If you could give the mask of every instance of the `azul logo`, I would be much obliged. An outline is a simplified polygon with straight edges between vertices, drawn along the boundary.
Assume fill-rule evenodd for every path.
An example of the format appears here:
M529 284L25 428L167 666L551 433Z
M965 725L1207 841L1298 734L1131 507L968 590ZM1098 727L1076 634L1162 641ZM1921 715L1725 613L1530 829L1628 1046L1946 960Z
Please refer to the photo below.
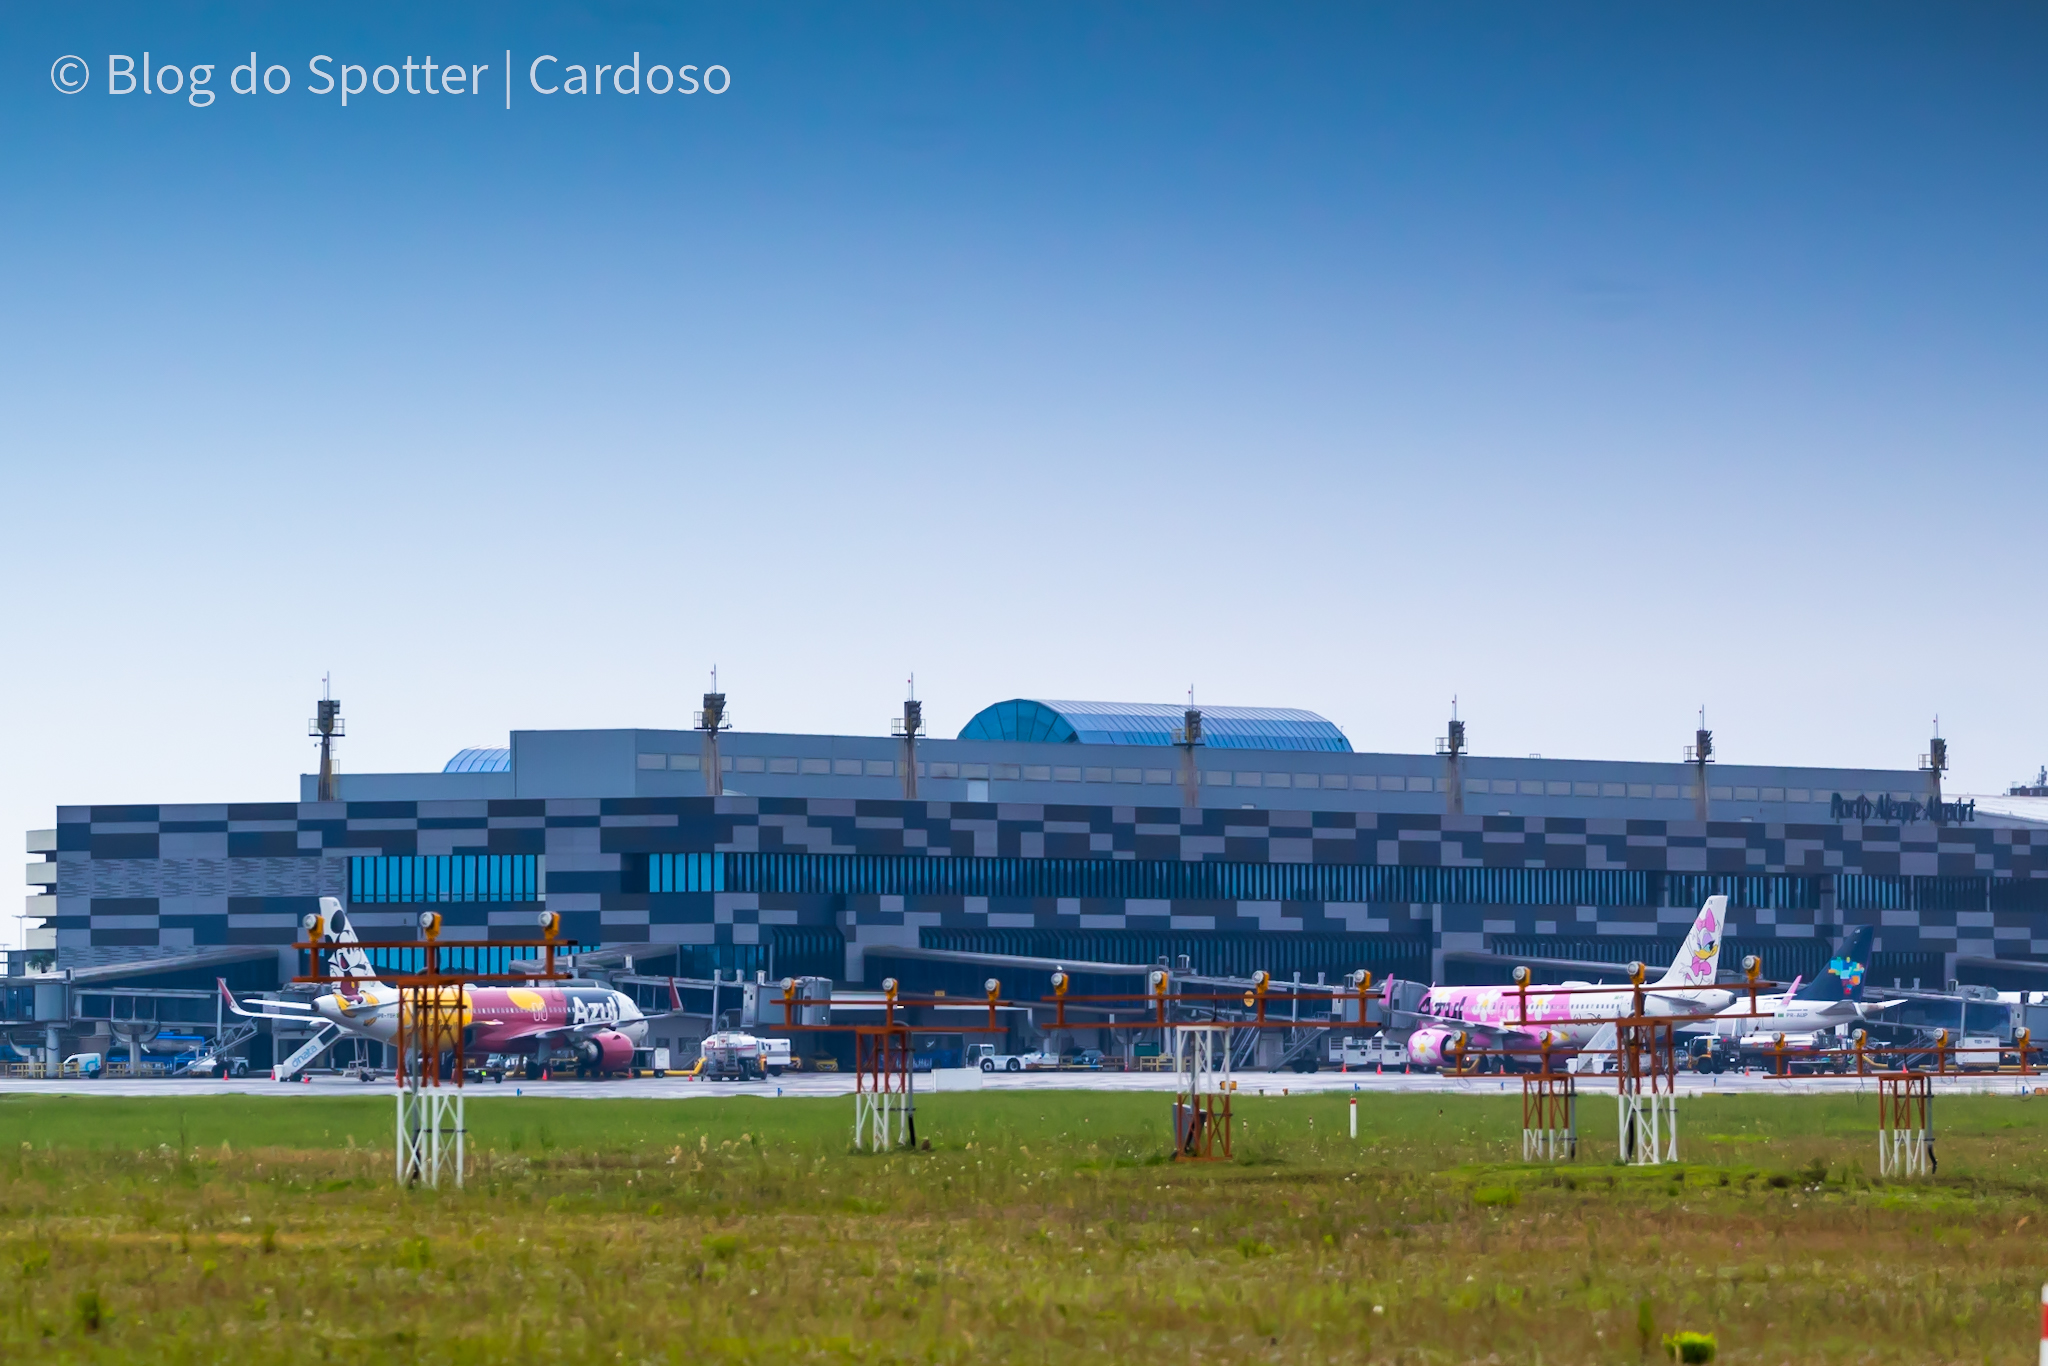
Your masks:
M569 1024L580 1025L595 1023L617 1023L621 1017L617 996L608 995L594 998L571 997Z
M1836 792L1831 799L1831 819L1906 823L1929 819L1941 824L1972 823L1975 817L1975 801L1924 803L1917 800L1896 800L1885 793L1874 799L1866 795L1849 799Z

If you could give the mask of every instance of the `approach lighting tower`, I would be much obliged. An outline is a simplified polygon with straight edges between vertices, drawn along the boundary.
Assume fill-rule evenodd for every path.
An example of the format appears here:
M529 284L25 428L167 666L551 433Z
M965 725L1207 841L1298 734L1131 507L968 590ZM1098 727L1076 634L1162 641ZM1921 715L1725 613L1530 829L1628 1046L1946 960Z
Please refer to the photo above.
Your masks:
M908 679L908 697L904 702L902 715L892 720L892 731L903 738L903 792L906 800L916 800L918 796L916 743L919 736L924 733L921 704L915 697L914 672Z
M1454 695L1452 716L1449 722L1447 735L1436 740L1437 753L1445 759L1446 814L1456 815L1463 814L1461 761L1466 749L1465 725L1457 716L1457 700Z
M1929 742L1929 751L1920 759L1920 768L1929 774L1930 796L1930 819L1937 824L1943 823L1942 775L1948 766L1946 742L1939 734L1939 715L1934 718L1934 733Z
M334 766L333 744L335 740L345 734L345 722L341 715L339 701L331 696L331 675L323 678L323 698L317 702L317 715L309 723L309 734L319 739L320 757L316 800L323 803L339 801L338 779Z
M715 665L712 670L712 690L703 695L702 708L695 716L695 725L703 734L703 764L707 796L717 797L723 794L723 773L718 742L719 731L731 728L731 721L726 711L726 695L718 690L717 669Z
M1686 749L1685 760L1695 766L1695 795L1697 819L1704 825L1709 819L1708 771L1707 765L1713 761L1714 744L1713 732L1705 727L1705 709L1703 704L1699 711L1700 721L1694 744Z

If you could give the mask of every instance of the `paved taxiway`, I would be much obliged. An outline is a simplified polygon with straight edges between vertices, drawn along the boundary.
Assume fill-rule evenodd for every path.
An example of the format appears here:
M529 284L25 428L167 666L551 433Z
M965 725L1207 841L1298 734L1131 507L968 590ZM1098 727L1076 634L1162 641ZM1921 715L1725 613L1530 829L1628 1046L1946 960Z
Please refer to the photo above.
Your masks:
M472 1097L648 1098L702 1100L737 1095L795 1098L847 1095L855 1088L852 1073L812 1073L754 1082L700 1081L681 1077L578 1081L472 1083L463 1090ZM277 1083L258 1077L230 1080L154 1079L79 1081L0 1080L0 1096L31 1094L142 1096L246 1094L288 1099L312 1096L390 1095L390 1076L366 1083L321 1073L304 1082ZM1431 1074L1308 1073L1237 1073L1238 1095L1249 1097L1342 1092L1518 1095L1518 1078L1446 1078ZM1173 1089L1173 1076L1167 1073L1067 1072L972 1074L955 1072L917 1075L917 1090L929 1094L967 1090L1032 1092L1052 1090L1165 1092ZM1854 1077L1805 1077L1782 1080L1764 1075L1727 1074L1705 1078L1684 1074L1678 1084L1681 1097L1709 1094L1824 1094L1874 1091L1874 1080ZM2033 1093L2048 1099L2048 1078L2009 1075L1936 1079L1933 1090L1938 1095ZM1613 1091L1613 1077L1583 1077L1580 1094L1590 1099Z

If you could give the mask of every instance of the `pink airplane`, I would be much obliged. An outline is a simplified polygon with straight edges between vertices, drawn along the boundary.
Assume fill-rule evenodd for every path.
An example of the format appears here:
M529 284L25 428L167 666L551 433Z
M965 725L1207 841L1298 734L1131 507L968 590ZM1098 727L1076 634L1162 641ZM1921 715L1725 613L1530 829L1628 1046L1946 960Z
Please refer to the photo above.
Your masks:
M1525 1014L1521 990L1515 987L1461 987L1433 986L1414 1010L1415 1026L1407 1041L1409 1061L1419 1066L1440 1067L1450 1060L1460 1033L1468 1050L1528 1050L1526 1058L1515 1058L1516 1064L1533 1070L1545 1045L1562 1054L1587 1046L1595 1034L1632 1010L1633 987L1625 986L1605 990L1560 992L1555 988L1529 987ZM1658 981L1646 984L1644 1010L1651 1015L1707 1014L1725 1009L1735 1001L1735 991L1715 988L1727 903L1725 895L1708 898L1669 970ZM1590 982L1564 982L1564 988L1587 988ZM1501 1058L1474 1060L1498 1067Z

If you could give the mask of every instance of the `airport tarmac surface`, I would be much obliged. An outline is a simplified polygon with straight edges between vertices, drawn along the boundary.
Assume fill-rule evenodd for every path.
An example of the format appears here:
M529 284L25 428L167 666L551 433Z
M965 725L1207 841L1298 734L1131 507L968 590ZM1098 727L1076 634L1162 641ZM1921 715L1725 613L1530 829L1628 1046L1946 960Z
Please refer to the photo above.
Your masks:
M707 1100L725 1096L826 1097L852 1094L855 1078L851 1072L795 1073L767 1081L727 1082L679 1077L595 1080L471 1082L463 1093L482 1098L539 1096L590 1099L614 1098ZM154 1078L52 1081L0 1079L0 1095L49 1094L124 1096L260 1095L278 1097L389 1095L393 1089L390 1074L365 1083L325 1072L284 1084L260 1076L228 1080ZM1516 1095L1521 1092L1518 1077L1445 1078L1435 1074L1320 1073L1236 1073L1237 1095L1247 1097L1346 1092ZM1057 1071L987 1074L957 1070L917 1074L916 1089L923 1093L1069 1090L1167 1092L1175 1089L1172 1073ZM1680 1097L1714 1094L1825 1094L1875 1091L1875 1079L1850 1076L1777 1078L1762 1074L1680 1075ZM2003 1075L1935 1078L1935 1095L2048 1093L2048 1076ZM1590 1099L1613 1092L1614 1077L1582 1077L1580 1095Z

